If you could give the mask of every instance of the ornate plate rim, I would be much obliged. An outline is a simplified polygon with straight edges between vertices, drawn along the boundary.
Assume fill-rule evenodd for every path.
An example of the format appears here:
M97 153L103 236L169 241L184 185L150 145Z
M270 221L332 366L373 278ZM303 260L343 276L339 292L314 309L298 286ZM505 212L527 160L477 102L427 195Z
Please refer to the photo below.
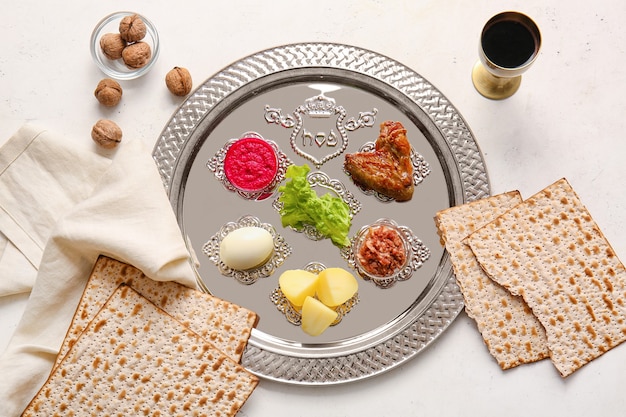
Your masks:
M351 79L367 84L368 78L381 84L400 97L400 105L420 110L411 114L425 125L430 134L441 136L447 149L441 150L444 161L455 172L450 180L457 185L449 192L457 204L490 196L490 185L483 157L470 129L456 109L442 93L420 75L402 64L383 55L358 47L332 43L296 43L267 49L244 58L228 66L208 79L191 93L175 112L163 130L153 149L153 156L167 193L175 210L179 198L174 191L184 186L179 167L181 161L189 158L193 151L189 145L195 130L211 112L219 112L219 105L232 100L235 92L249 90L269 76L276 76L285 71L318 71L323 73L343 70ZM390 370L412 358L427 347L453 322L465 305L451 268L447 253L444 252L437 275L444 274L441 287L435 291L425 291L430 297L425 308L409 308L397 323L384 328L376 329L376 341L364 343L356 348L343 348L341 344L316 349L314 353L293 351L272 340L272 336L258 337L254 329L242 358L242 365L251 372L263 378L286 383L304 385L339 384L368 378ZM209 292L198 274L198 283L205 291Z

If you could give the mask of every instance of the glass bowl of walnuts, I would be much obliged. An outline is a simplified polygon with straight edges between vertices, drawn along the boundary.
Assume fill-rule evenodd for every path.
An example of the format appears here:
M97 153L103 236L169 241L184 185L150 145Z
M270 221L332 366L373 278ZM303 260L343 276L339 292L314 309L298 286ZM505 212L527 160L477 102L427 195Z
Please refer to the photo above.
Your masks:
M99 68L109 77L120 80L128 80L137 78L147 73L157 60L159 53L159 40L158 33L154 25L146 17L133 12L123 11L108 15L99 22L92 33L90 45L92 57Z

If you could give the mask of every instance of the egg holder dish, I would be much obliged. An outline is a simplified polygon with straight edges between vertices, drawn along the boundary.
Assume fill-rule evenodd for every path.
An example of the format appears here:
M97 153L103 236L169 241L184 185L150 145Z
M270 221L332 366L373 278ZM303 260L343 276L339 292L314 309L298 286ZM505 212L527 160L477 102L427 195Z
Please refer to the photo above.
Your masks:
M259 134L255 132L246 132L238 138L231 139L220 149L215 154L212 158L207 161L206 166L214 175L217 180L222 183L223 187L228 190L236 193L243 198L247 200L265 200L274 194L278 185L284 180L287 168L291 163L285 154L279 148L275 142L264 138ZM251 138L263 141L271 147L276 157L276 171L272 179L267 186L257 190L244 189L234 184L228 178L224 165L227 156L229 151L238 141Z
M363 226L351 240L351 245L342 249L342 255L346 260L349 266L359 274L364 279L372 282L377 286L384 289L389 288L398 281L404 281L409 279L415 271L419 269L430 256L430 251L416 235L408 227L399 225L392 219L382 218L371 224ZM400 267L395 269L391 274L383 276L373 274L367 271L358 258L358 254L370 229L375 229L379 227L386 227L396 232L402 242L403 249L405 256L405 261Z
M157 61L160 51L160 44L158 32L154 24L144 16L130 11L123 11L113 13L105 17L97 24L92 33L90 41L90 52L95 63L103 73L112 78L119 80L130 80L138 78L148 73ZM151 55L149 61L143 66L139 68L130 68L126 66L121 58L116 60L110 59L104 54L100 45L100 38L107 33L119 33L119 23L125 16L138 15L142 20L146 27L146 34L142 41L148 44L151 50Z
M210 238L203 246L202 250L217 267L221 274L228 277L232 277L243 284L249 285L254 283L260 278L268 277L274 273L274 271L282 265L287 257L292 254L292 248L287 244L282 236L276 232L275 228L270 224L261 222L257 217L250 215L246 215L233 222L229 222L223 225L217 233ZM246 270L238 270L228 267L220 258L220 245L224 238L230 233L244 227L259 227L269 232L273 240L273 252L269 259L258 267Z
M270 299L276 306L279 311L284 314L287 320L293 325L300 326L302 318L301 309L295 306L288 300L279 287L276 287L270 295ZM348 300L342 304L333 308L334 311L338 314L336 319L332 322L330 326L335 326L340 323L345 315L349 313L352 309L359 302L358 291ZM310 262L301 269L318 275L322 270L326 269L326 266L318 262Z
M425 160L423 156L419 153L411 145L410 158L413 169L413 182L414 186L418 186L429 175L431 171L429 163ZM365 187L360 184L355 182L355 186L359 188L365 195L372 195L382 202L390 202L395 200L391 197L387 196L374 190ZM359 152L375 152L375 142L366 142L359 150ZM344 173L349 177L351 177L350 173L344 168Z

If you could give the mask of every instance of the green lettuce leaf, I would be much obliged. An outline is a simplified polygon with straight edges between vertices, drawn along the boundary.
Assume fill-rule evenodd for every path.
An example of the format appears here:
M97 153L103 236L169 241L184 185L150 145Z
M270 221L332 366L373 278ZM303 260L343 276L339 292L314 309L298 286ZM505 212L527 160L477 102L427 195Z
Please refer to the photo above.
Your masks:
M291 227L299 231L307 224L314 226L322 235L330 239L336 246L343 247L350 244L348 234L351 224L350 208L342 199L331 194L327 193L319 197L312 188L306 177L310 170L309 166L305 164L301 166L291 165L287 169L286 174L287 182L278 189L281 194L277 200L283 204L280 213L283 227Z

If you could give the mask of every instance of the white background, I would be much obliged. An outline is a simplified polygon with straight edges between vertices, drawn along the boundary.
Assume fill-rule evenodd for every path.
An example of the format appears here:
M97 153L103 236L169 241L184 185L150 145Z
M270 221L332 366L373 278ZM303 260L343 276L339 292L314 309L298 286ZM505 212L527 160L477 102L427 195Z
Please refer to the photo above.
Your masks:
M135 1L69 2L29 0L15 1L0 0L0 145L27 121L48 129L82 146L91 146L90 130L96 119L111 118L123 128L125 138L142 138L151 147L183 99L172 96L164 86L164 75L173 65L189 68L196 86L230 63L264 49L295 42L335 42L362 47L390 57L417 71L448 97L469 124L484 154L494 194L516 189L526 198L561 177L567 177L621 258L626 260L625 179L626 83L626 4L621 0L581 1L394 0L240 1ZM303 387L263 381L238 415L245 416L461 416L617 416L626 414L626 345L616 348L564 380L548 360L503 372L489 355L473 322L463 313L436 342L414 359L383 375L360 382L328 387ZM107 110L96 102L92 91L103 76L90 58L89 39L92 29L102 17L120 9L142 13L156 24L163 44L159 61L149 74L137 80L123 82L124 96L119 106ZM470 72L477 57L478 37L484 23L496 12L515 9L531 16L540 26L544 42L539 58L525 76L518 94L505 101L489 101L478 94L471 85ZM0 298L0 350L4 349L20 317L27 295Z

